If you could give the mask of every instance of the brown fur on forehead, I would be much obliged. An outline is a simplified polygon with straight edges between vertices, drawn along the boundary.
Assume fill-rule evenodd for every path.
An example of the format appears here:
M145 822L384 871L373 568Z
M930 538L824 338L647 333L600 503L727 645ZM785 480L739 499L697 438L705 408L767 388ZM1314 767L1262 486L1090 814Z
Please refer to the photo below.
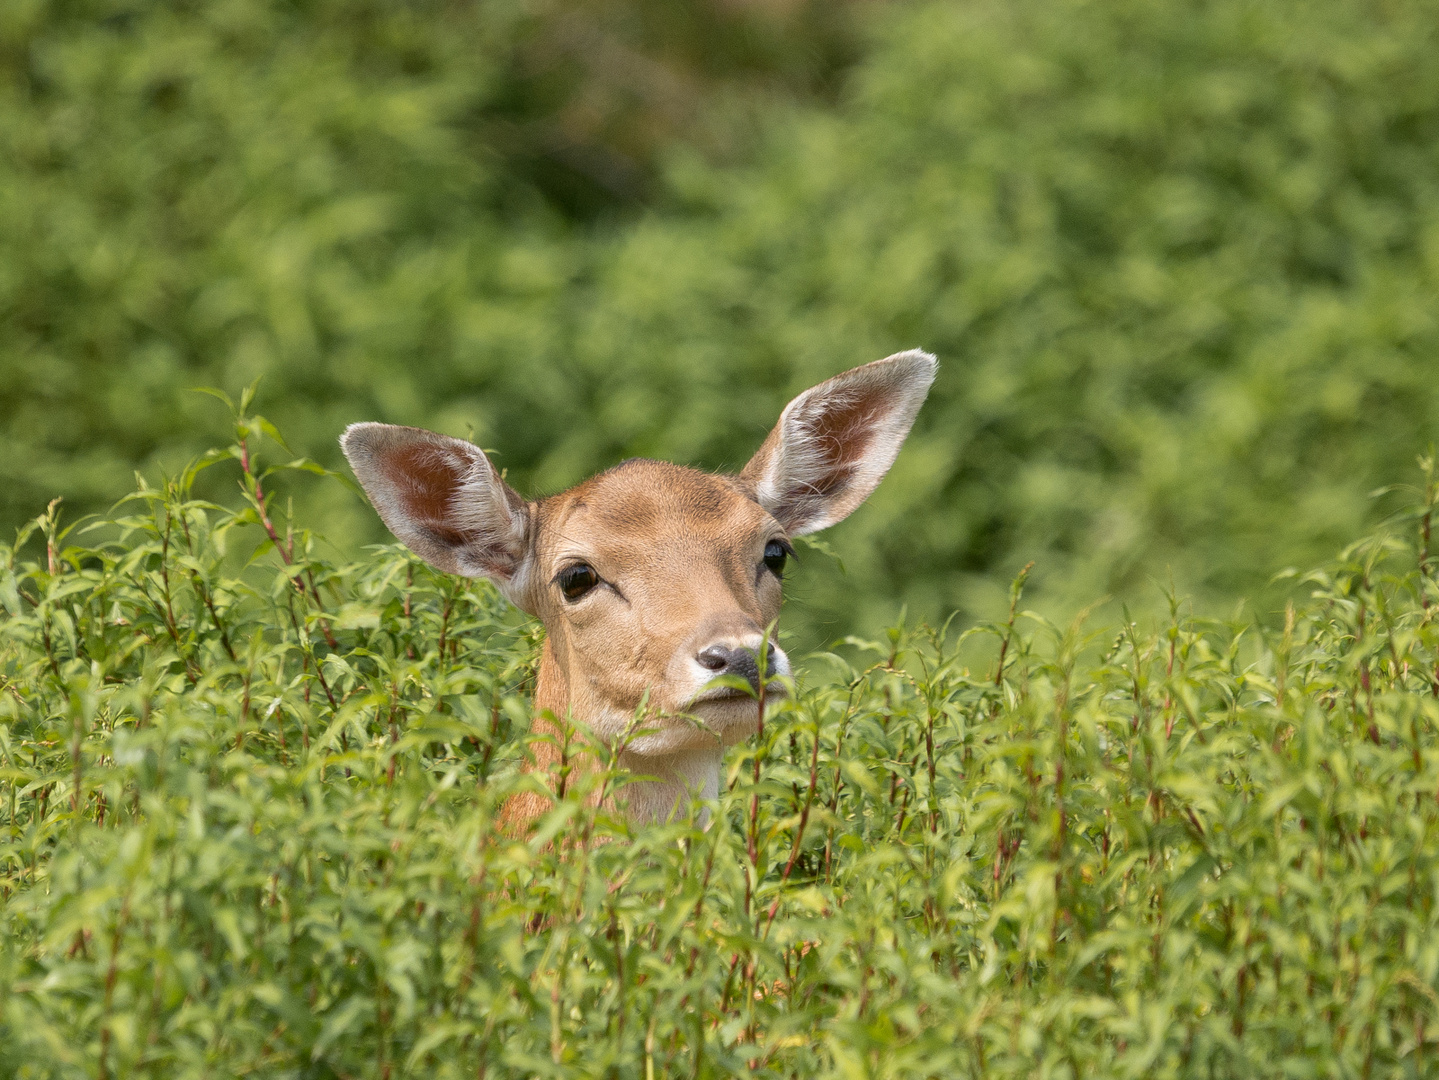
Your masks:
M745 486L732 477L711 474L683 466L644 459L631 459L541 503L542 531L555 530L562 536L567 522L582 519L603 527L607 536L652 547L656 539L712 538L717 529L752 530L768 517Z

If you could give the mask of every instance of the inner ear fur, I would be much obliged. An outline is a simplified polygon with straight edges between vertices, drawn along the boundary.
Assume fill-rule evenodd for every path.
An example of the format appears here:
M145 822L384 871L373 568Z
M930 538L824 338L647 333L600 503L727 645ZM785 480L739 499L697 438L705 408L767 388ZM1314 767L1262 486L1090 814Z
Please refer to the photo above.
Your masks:
M810 534L843 520L869 496L894 462L935 377L938 361L928 353L913 349L855 368L805 391L787 405L774 429L740 475L753 486L759 503L792 535Z
M482 451L472 443L421 429L377 423L351 424L340 439L346 458L382 520L397 538L424 560L444 572L492 579L509 598L523 608L523 572L527 562L529 517L524 499L505 484Z

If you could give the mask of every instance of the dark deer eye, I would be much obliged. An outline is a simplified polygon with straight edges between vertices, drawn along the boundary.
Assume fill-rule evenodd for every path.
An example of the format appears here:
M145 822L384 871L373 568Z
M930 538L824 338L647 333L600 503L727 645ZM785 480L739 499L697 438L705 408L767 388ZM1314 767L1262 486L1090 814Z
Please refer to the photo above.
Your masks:
M600 583L597 573L588 564L577 564L568 567L561 571L554 580L567 600L576 601Z
M785 540L771 540L765 547L763 559L764 565L778 577L782 577L788 556L795 554L792 548Z

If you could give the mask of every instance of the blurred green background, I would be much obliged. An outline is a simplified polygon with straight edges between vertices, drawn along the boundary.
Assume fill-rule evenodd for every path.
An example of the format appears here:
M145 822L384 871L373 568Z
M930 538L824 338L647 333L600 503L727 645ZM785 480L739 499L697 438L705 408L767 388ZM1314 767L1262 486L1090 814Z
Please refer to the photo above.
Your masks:
M1275 571L1320 560L1391 506L1371 489L1412 479L1439 422L1439 10L1436 0L453 0L6 0L0 7L0 526L7 531L63 494L70 514L102 510L130 489L136 467L156 476L226 436L224 410L191 387L238 389L263 375L258 405L298 452L339 468L336 436L349 421L374 418L473 436L528 495L558 489L631 454L735 469L750 455L791 395L839 370L915 345L939 354L942 373L905 452L870 504L826 537L846 566L812 555L795 575L787 619L808 643L884 623L905 603L914 617L993 617L1015 570L1034 559L1032 603L1058 614L1107 594L1142 611L1171 583L1204 610L1229 610L1244 595L1261 615L1282 601ZM384 533L359 498L333 484L294 490L301 517L352 550Z

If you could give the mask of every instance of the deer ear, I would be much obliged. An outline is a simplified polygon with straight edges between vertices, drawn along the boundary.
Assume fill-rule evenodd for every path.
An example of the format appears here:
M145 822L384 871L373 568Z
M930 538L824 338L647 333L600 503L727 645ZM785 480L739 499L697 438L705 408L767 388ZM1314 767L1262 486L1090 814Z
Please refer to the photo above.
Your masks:
M343 452L381 518L397 538L427 562L444 572L491 579L510 600L524 609L525 576L529 561L529 515L524 500L501 479L482 451L472 443L420 429L376 423L351 424L340 439Z
M819 531L844 519L868 497L891 467L934 379L938 364L932 355L914 349L852 369L806 391L787 404L777 425L740 475L754 486L757 500L791 535Z

